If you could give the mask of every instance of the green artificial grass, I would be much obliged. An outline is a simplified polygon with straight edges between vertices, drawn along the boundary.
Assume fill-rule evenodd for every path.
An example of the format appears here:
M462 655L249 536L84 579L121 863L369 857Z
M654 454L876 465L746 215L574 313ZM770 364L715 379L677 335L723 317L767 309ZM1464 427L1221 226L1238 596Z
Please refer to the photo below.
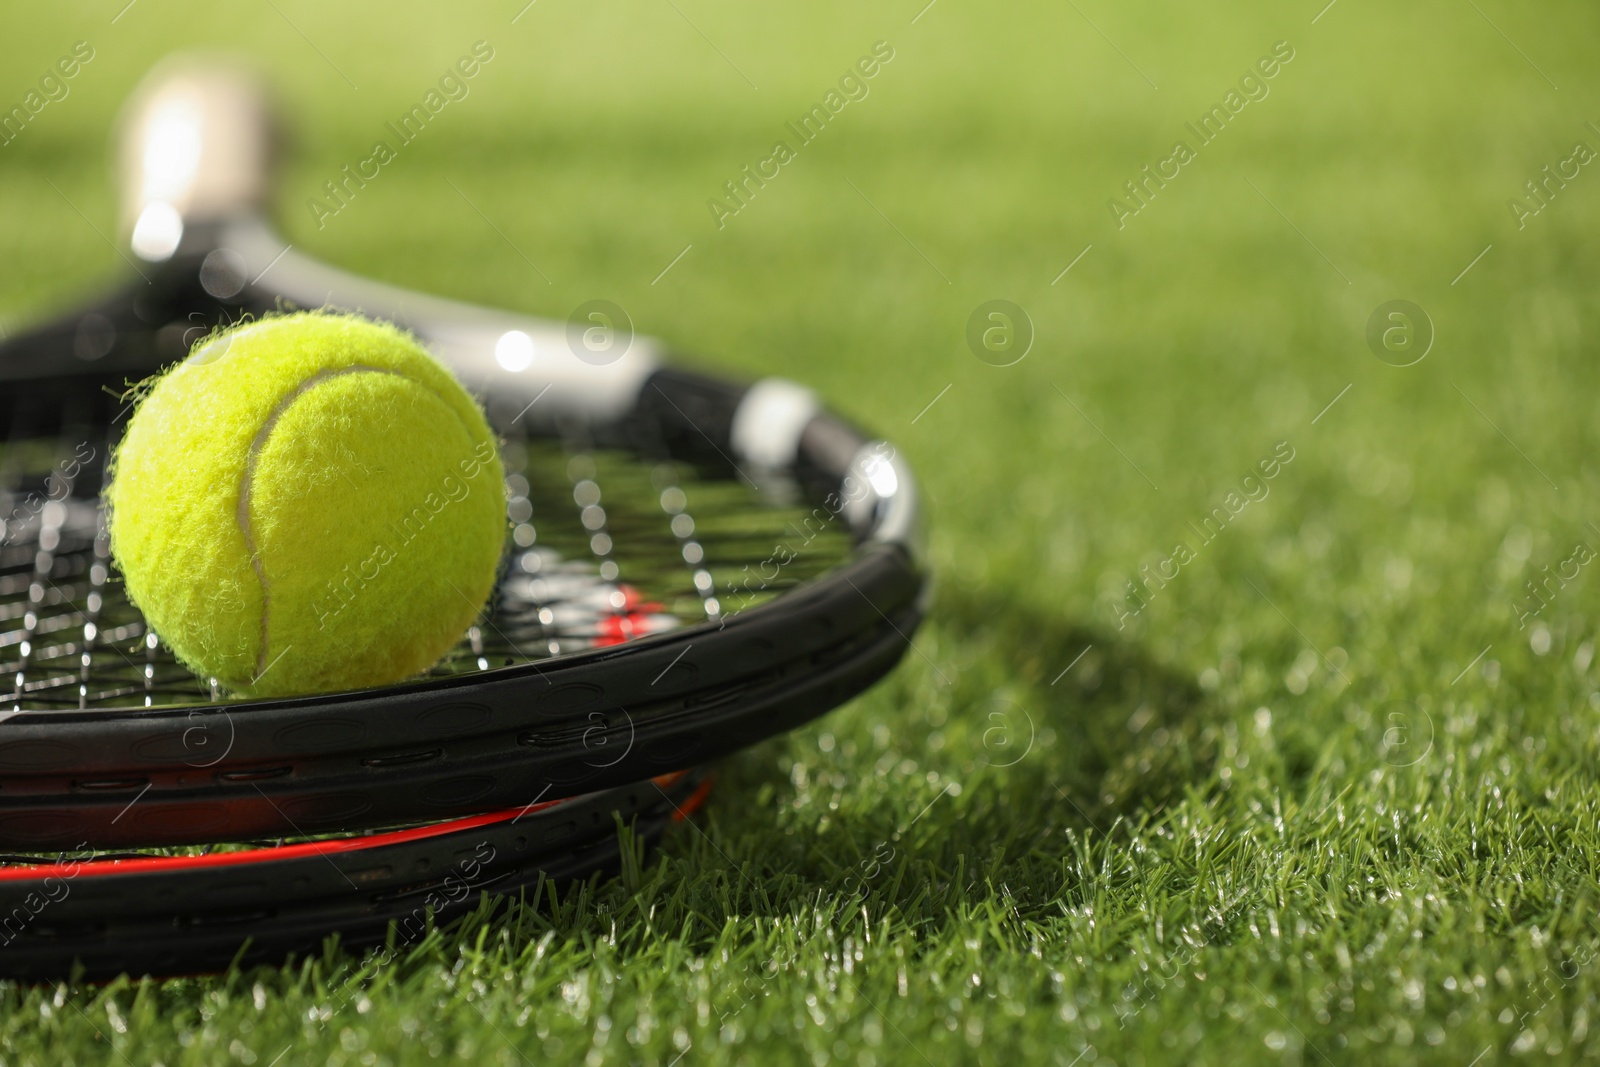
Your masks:
M1593 5L1320 0L1226 5L897 3L776 8L697 0L658 3L182 4L97 2L0 14L0 103L13 101L78 39L97 55L0 157L0 317L14 328L119 272L106 131L121 98L168 47L217 44L250 51L281 87L295 135L278 191L279 217L298 248L406 286L559 317L594 297L622 303L637 326L730 373L790 375L896 442L923 478L938 589L932 616L891 678L818 724L730 760L704 813L619 878L549 892L374 955L327 952L283 967L192 979L0 990L0 1063L9 1064L812 1063L1238 1064L1575 1062L1595 1057L1600 978L1595 580L1577 547L1600 548L1596 416L1600 174L1585 164L1521 221L1506 202L1599 136ZM457 101L320 229L307 203L479 39L496 52ZM894 52L854 100L719 229L708 204L882 39ZM1295 56L1120 229L1109 205L1282 40ZM996 368L967 349L968 316L992 298L1024 307L1037 335L1023 361ZM1368 317L1395 298L1423 306L1437 333L1426 359L1395 368L1367 348ZM1283 448L1293 454L1269 480L1245 480Z

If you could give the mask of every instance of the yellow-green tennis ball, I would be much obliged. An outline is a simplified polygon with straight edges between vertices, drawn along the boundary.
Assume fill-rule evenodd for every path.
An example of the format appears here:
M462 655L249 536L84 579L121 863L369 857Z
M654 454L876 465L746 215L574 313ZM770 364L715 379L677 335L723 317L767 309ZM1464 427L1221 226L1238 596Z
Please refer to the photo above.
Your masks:
M132 598L154 630L191 669L243 694L278 695L347 689L394 682L427 670L462 636L491 593L505 537L503 471L483 412L450 373L400 329L348 315L304 313L265 318L210 338L155 383L138 407L116 452L109 496L111 547Z

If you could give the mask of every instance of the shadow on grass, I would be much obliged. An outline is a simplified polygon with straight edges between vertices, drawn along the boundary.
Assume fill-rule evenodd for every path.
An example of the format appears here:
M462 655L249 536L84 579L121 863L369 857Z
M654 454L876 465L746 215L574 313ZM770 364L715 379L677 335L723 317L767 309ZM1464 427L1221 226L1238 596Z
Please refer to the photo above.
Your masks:
M990 657L1012 657L1023 682L1012 701L1031 714L1041 742L1019 760L1014 756L990 760L996 765L1011 762L999 787L1020 817L1046 819L1055 813L1038 798L1054 793L1085 821L1103 823L1162 807L1210 777L1214 760L1217 715L1194 679L1152 658L1138 645L1067 619L956 590L942 600L936 624L963 641L990 644ZM982 705L958 711L985 713Z
M1194 681L1148 656L1139 646L1060 617L957 589L946 591L916 642L948 686L930 702L930 671L916 668L917 652L875 692L812 730L841 753L812 758L791 742L773 741L727 763L703 824L710 837L668 844L667 855L715 864L730 861L761 882L761 894L776 911L841 894L924 918L989 897L1001 885L1018 898L1054 899L1067 882L1079 881L1109 837L1126 837L1127 829L1212 781L1220 731L1218 710ZM893 743L873 746L882 726L892 727Z
M691 951L710 951L734 918L757 918L814 930L851 928L869 916L927 929L943 929L952 917L981 911L1043 921L1091 900L1104 884L1122 877L1114 857L1144 820L1212 780L1220 730L1217 708L1192 681L1132 644L1064 618L960 589L947 589L904 664L872 692L795 736L771 740L725 762L707 806L646 858L637 851L631 876L602 875L502 903L478 919L526 937L549 931L574 939L613 937L618 925L671 931ZM447 943L464 943L476 926L464 921L452 927Z

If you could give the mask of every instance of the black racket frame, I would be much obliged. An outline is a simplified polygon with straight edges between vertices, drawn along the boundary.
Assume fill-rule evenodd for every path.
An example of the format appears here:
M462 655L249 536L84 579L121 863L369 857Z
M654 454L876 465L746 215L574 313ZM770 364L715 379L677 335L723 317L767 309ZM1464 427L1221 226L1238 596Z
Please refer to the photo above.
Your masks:
M240 854L166 857L154 860L65 857L54 863L7 873L24 876L0 881L11 901L0 915L0 976L29 982L77 976L97 981L125 973L166 976L221 971L232 963L274 965L293 953L313 953L336 931L343 947L359 949L386 943L389 954L401 957L433 928L444 925L480 906L484 896L538 895L546 883L562 892L573 883L620 870L624 848L653 845L671 824L689 816L711 782L697 772L677 774L543 805L407 831L270 848Z
M927 582L912 537L882 535L885 500L851 525L858 546L845 564L774 600L735 614L610 648L373 690L285 699L149 708L21 709L0 720L0 848L35 850L171 845L318 833L458 816L619 786L684 767L706 764L808 721L870 687L899 661L922 617ZM192 227L179 253L114 294L0 344L0 436L9 439L67 432L66 420L101 428L128 410L121 394L174 357L162 349L161 326L188 321L201 337L215 324L281 309L282 294L266 286L246 286L234 300L219 301L200 284L206 256L229 239L226 225ZM738 477L732 428L747 386L665 365L651 371L622 417L583 420L579 430L595 444L690 464L712 477ZM870 438L842 418L818 410L800 432L790 476L812 503L837 513L873 490L859 464ZM78 358L85 329L108 326L115 341L92 361ZM489 398L490 415L522 403L521 395ZM545 434L572 432L572 415L534 429ZM196 735L211 745L197 758Z

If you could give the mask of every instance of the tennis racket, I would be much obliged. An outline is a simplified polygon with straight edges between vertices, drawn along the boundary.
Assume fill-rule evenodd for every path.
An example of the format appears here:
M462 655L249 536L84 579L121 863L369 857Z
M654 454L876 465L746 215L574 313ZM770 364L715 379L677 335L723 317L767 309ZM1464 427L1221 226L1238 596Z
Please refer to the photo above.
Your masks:
M0 879L0 941L10 914L19 932L0 952L2 971L23 939L68 929L37 961L95 950L109 968L151 957L121 953L189 906L73 935L74 900L118 899L120 879L167 879L197 888L172 898L196 903L206 882L248 869L261 891L230 913L257 916L250 929L283 933L271 951L363 921L390 922L372 894L331 882L294 897L295 871L327 857L283 850L362 830L410 828L341 838L340 853L360 863L399 847L443 870L499 823L471 823L496 811L519 826L576 812L629 812L651 833L703 785L698 775L673 777L812 719L869 687L901 658L922 616L926 591L914 479L894 449L826 411L809 390L776 378L745 385L678 368L614 306L596 302L562 324L411 293L339 271L298 253L265 222L274 126L259 90L229 70L183 63L156 71L131 102L122 133L123 253L138 274L126 285L53 322L0 342L0 780L0 849L13 854ZM409 328L482 399L502 442L511 533L497 588L480 620L427 676L380 689L273 700L236 699L178 665L122 593L98 498L131 401L126 387L178 359L217 325L280 309L325 307L355 311ZM588 839L562 839L556 855L532 848L495 885L523 885L539 871L572 873L616 853L614 826ZM216 940L176 938L164 966L215 965L219 943L239 944L239 928ZM194 844L278 840L253 860L195 863ZM49 899L44 880L60 876L59 854L98 874L72 878L64 900ZM83 857L126 849L158 850L134 860Z
M619 832L625 824L641 849L698 808L711 783L701 775L680 773L580 797L374 833L235 844L211 848L60 854L47 862L30 855L0 855L0 891L8 906L0 921L0 976L26 980L56 979L75 972L94 981L124 973L168 975L211 972L238 965L274 964L293 952L312 953L331 932L352 949L384 943L388 952L402 951L435 928L481 905L482 897L525 894L536 901L546 880L557 885L617 871L626 860Z

